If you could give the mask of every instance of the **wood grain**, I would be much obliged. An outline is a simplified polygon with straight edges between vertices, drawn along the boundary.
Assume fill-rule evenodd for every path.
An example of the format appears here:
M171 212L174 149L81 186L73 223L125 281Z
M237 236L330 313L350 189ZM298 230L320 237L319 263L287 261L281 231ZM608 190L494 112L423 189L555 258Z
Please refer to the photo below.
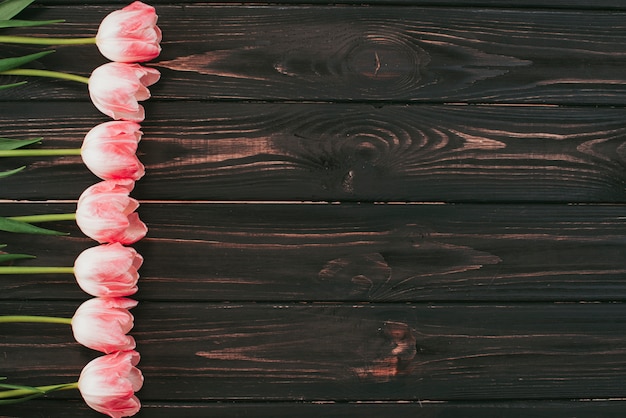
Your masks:
M159 6L160 24L167 35L163 42L163 52L155 64L163 73L163 81L152 89L156 97L168 99L227 100L260 100L373 101L501 103L622 105L626 97L626 82L622 69L626 65L624 15L615 11L434 8L421 7L217 6L187 4L178 6ZM74 24L36 30L34 35L77 36L93 35L98 21L115 7L105 6L49 6L32 13L43 19L65 18ZM57 48L57 53L42 59L40 66L87 75L103 60L92 45L81 48ZM0 98L12 100L47 97L51 94L64 99L86 99L84 87L62 82L52 84L35 80L24 88L1 91ZM15 81L13 77L6 77L6 82Z
M235 200L499 202L626 202L626 150L624 143L626 110L513 106L456 106L328 104L174 103L157 101L147 104L150 117L143 125L144 136L139 149L140 158L146 166L148 175L137 184L135 195L141 200ZM43 148L79 147L86 132L103 120L95 109L80 103L37 102L33 103L0 103L0 134L9 137L44 136ZM84 189L98 180L85 168L79 156L58 158L0 159L0 171L24 165L29 167L17 177L2 180L2 197L10 199L76 199Z
M245 4L258 4L262 5L273 4L285 4L289 5L308 4L333 5L341 5L345 4L354 5L419 6L467 7L524 8L537 8L541 9L548 8L579 9L588 10L625 10L626 6L621 0L599 0L592 3L585 0L470 0L332 0L308 0L304 2L297 0L274 0L270 2L266 0L247 0ZM85 5L83 0L39 0L36 4L49 5ZM186 0L184 4L211 4L215 5L230 4L240 4L238 0ZM171 4L171 0L151 0L150 4L157 6ZM120 1L120 7L124 4ZM111 4L115 2L107 2Z
M146 383L139 395L144 406L138 417L373 417L522 418L620 417L624 415L626 288L624 284L626 185L625 121L626 3L616 0L370 0L246 2L154 1L165 36L163 54L153 64L164 76L152 89L139 153L148 170L132 194L143 202L138 212L151 230L135 247L147 260L142 268L135 329ZM44 147L78 147L88 129L107 119L89 103L85 86L31 78L24 87L0 91L0 137L44 136ZM49 384L75 380L85 363L98 355L74 343L67 325L0 326L0 375L23 384ZM81 190L97 181L76 157L49 159L3 159L0 171L26 163L28 170L0 182L0 216L71 211ZM71 275L0 276L0 313L70 316L85 297ZM27 30L33 36L93 36L101 18L126 2L81 3L74 0L40 0L19 17L35 19L67 19L67 24ZM63 237L0 234L7 251L37 254L37 259L17 262L22 265L71 265L79 252L94 245L69 221L48 225L70 233ZM21 405L0 408L0 417L51 416L78 417L101 416L87 408L74 391ZM64 47L31 66L87 75L105 61L93 46ZM1 45L0 57L21 55L41 48ZM1 77L0 84L19 80L15 77Z
M150 229L148 237L135 245L147 261L143 267L139 296L142 300L247 301L537 301L622 301L626 299L624 283L624 206L618 205L342 205L155 203L144 202L138 211ZM50 225L71 235L65 237L43 237L3 234L0 242L8 244L7 251L37 254L38 260L20 262L21 265L70 265L82 250L95 244L81 234L71 222ZM0 277L0 300L62 299L81 300L86 296L77 288L72 275ZM0 215L71 212L74 205L0 205Z
M392 416L400 418L500 418L525 418L529 416L536 418L578 418L619 417L626 406L623 401L579 400L566 401L510 401L477 403L473 402L433 402L425 401L413 402L409 401L391 402L358 402L342 403L325 401L288 403L284 402L161 402L143 401L141 410L135 417L168 418L177 415L187 418L203 418L207 417L232 418L250 417L261 418L290 418L294 417L311 418L322 416L326 418L344 418L354 416L366 418L376 418L382 416ZM102 416L88 408L81 400L69 400L48 399L35 401L15 406L3 406L1 418L15 418L43 416L86 417L98 418Z
M626 310L622 304L418 304L231 304L151 302L142 301L133 311L137 323L133 331L142 357L140 365L146 380L141 396L145 401L186 400L277 400L307 399L337 401L470 400L623 398L624 360L624 336L614 331L626 322ZM68 326L48 326L42 333L40 325L10 327L4 326L1 363L4 375L18 376L21 382L63 382L78 374L85 362L97 354L71 343L71 333ZM71 314L77 303L3 302L3 311L24 314Z

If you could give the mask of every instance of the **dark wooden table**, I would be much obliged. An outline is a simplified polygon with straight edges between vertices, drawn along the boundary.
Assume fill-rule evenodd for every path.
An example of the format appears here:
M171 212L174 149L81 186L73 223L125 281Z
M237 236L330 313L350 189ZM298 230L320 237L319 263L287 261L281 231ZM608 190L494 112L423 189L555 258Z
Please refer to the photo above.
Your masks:
M139 394L143 417L623 417L626 413L626 187L626 2L619 0L424 0L254 3L176 3L154 0L164 35L162 55L151 64L162 72L162 80L152 88L139 153L148 170L132 194L143 203L138 211L151 230L135 247L144 257L134 331L146 384ZM106 120L90 103L85 88L69 82L31 79L26 86L0 92L0 136L44 136L44 147L78 147L89 128ZM54 384L73 380L95 353L74 343L65 326L26 325L0 328L0 375L23 384ZM27 164L25 172L1 181L0 216L73 211L78 195L97 180L76 157L0 160L0 170ZM85 297L71 276L1 276L1 313L70 316ZM34 35L92 36L100 18L126 2L88 3L69 0L40 0L23 15L27 18L67 20L67 24L30 30ZM12 251L37 254L27 265L71 265L78 252L93 245L70 221L48 225L71 233L64 237L1 235ZM74 391L0 410L1 417L97 417ZM61 47L34 66L87 75L104 60L94 47ZM4 54L40 50L35 47L2 46Z

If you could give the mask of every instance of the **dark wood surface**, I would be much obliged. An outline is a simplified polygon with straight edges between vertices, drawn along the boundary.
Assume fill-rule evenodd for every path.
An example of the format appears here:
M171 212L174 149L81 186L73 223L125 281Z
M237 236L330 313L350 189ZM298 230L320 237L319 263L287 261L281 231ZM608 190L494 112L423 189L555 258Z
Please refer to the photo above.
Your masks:
M144 124L144 138L139 147L139 154L149 173L136 187L135 195L141 200L345 201L484 202L530 202L626 203L626 151L624 144L626 110L621 108L571 108L540 106L393 105L350 104L157 102L146 104L150 117ZM7 135L43 135L47 147L79 147L85 132L103 118L83 103L70 103L60 108L53 101L31 103L0 103L0 122L11 126ZM79 156L56 159L28 159L0 161L0 168L9 169L26 163L30 169L20 175L19 181L6 181L2 191L5 198L45 200L59 182L67 183L54 194L57 199L73 199L95 180L82 163Z
M626 366L626 262L626 108L626 4L620 1L448 0L346 2L310 1L187 3L155 2L164 34L163 53L153 64L164 76L153 89L138 153L148 172L133 191L150 234L134 246L144 257L134 332L141 353L143 417L528 417L624 417ZM44 136L43 148L79 147L87 130L106 119L89 103L85 87L67 82L31 79L24 87L0 91L0 136ZM67 325L1 326L0 375L23 384L52 384L73 380L95 353L74 343ZM97 180L76 157L0 160L0 171L27 164L25 172L0 181L0 216L73 212L78 195ZM69 316L86 297L70 275L0 276L0 313ZM68 20L64 25L34 29L36 35L90 36L103 16L126 2L38 1L23 17ZM31 252L39 257L23 265L71 265L78 252L93 245L70 221L48 225L70 233L62 237L1 234L11 252ZM0 417L97 417L74 391L0 409ZM33 66L85 74L104 61L93 47L62 47ZM5 56L38 48L10 46L0 52Z
M159 7L164 34L163 53L154 63L169 82L157 84L153 91L162 99L208 100L337 101L532 104L581 104L622 105L626 97L623 69L626 62L623 52L626 35L623 24L626 13L610 10L561 10L429 7L411 7L259 6L208 6L203 3ZM51 6L31 11L34 19L68 19L77 23L59 28L46 27L32 31L37 35L93 36L93 25L110 7L75 7ZM41 65L88 75L102 59L94 47L81 48L80 54L73 48L61 47L56 53L42 60ZM84 91L68 82L59 82L53 87L57 99L84 99ZM26 99L50 97L49 81L45 81L46 89L40 89L40 82L9 94Z

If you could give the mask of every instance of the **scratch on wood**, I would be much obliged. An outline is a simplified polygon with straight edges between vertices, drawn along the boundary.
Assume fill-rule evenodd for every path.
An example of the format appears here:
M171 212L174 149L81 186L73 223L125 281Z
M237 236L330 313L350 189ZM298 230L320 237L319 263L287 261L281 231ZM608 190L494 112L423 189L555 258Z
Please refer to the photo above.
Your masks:
M377 52L374 52L375 58L375 65L376 63L374 75L377 76L379 71L381 68L381 62L379 56Z

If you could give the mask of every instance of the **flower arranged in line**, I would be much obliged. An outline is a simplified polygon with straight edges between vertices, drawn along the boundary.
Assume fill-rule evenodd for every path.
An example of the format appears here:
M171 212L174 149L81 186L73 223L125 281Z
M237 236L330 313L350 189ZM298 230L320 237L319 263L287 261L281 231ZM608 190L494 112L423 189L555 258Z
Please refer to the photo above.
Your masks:
M88 85L90 97L95 107L103 113L115 120L125 120L137 122L143 121L145 117L145 109L138 103L151 97L148 87L156 83L160 78L160 72L153 68L146 67L136 64L110 62L97 67L89 77L47 70L25 69L13 69L0 72L0 75L15 75L56 78L83 83Z
M9 389L0 392L0 404L22 402L55 391L63 390L78 389L86 404L93 409L114 418L128 417L136 414L141 409L141 404L135 393L141 389L144 379L140 370L136 367L140 359L140 354L133 350L120 351L95 358L84 366L77 381L72 383L34 387L0 384L0 388Z
M138 291L137 283L139 278L138 270L143 262L143 257L133 248L124 246L119 243L111 243L89 248L83 251L75 260L73 271L78 284L82 290L93 296L102 297L117 297L130 296Z
M140 355L135 351L122 351L96 358L90 362L83 368L78 381L78 388L87 405L97 411L115 418L131 416L137 413L141 406L139 399L135 396L135 392L139 391L143 384L143 376L140 370L136 367L140 359Z
M46 45L71 45L96 44L101 54L111 61L122 62L145 62L156 58L161 52L162 33L157 24L158 17L154 8L139 1L136 1L120 10L116 10L105 17L101 22L95 37L73 38L48 38L13 36L0 36L0 43L8 43ZM33 24L25 25L22 20L10 26L36 26ZM61 21L44 21L33 23L42 24L57 23ZM16 4L14 8L20 10Z
M78 389L85 401L91 408L115 418L135 415L141 406L135 394L143 386L143 376L137 366L139 359L134 338L129 333L134 325L134 318L129 310L137 305L137 301L125 297L137 292L138 272L144 258L129 246L146 236L147 228L136 212L139 202L129 196L137 180L143 177L145 169L137 157L138 144L143 134L139 123L145 119L145 111L140 102L150 98L149 88L160 79L159 70L139 65L160 55L162 35L157 23L158 17L154 8L137 1L120 10L113 11L102 20L95 37L71 39L0 36L0 42L8 42L47 45L95 44L103 55L112 61L93 70L90 77L47 70L27 69L22 66L53 51L0 60L0 75L16 75L58 78L87 84L90 98L97 109L114 120L97 125L86 134L81 149L43 150L26 150L22 148L40 140L21 140L17 142L0 138L0 156L29 156L80 155L85 165L102 181L86 189L79 197L76 212L72 214L40 215L0 218L0 230L23 233L60 234L54 231L36 227L31 223L73 219L84 234L102 244L83 251L76 259L73 267L46 267L0 266L0 274L54 274L73 273L80 288L94 297L81 304L72 318L15 316L0 316L0 322L46 322L70 324L74 338L80 344L107 354L88 363L83 369L77 382L68 384L33 387L0 384L0 404L20 402L57 390ZM4 0L0 8L0 20L4 19L6 27L30 26L55 22L6 23L31 2L27 0ZM1 262L34 258L26 254L0 254ZM9 177L24 168L0 172L0 177ZM23 83L13 83L3 88L16 86Z
M137 305L137 301L126 298L92 298L82 303L76 310L72 318L43 316L15 315L6 315L0 316L0 323L54 323L71 325L74 338L78 343L88 348L108 354L118 351L130 350L135 348L135 339L128 334L134 325L134 319L129 310Z
M3 149L0 141L0 157L12 157L63 156L80 155L86 167L97 176L104 180L118 180L122 179L139 180L145 173L145 168L136 155L138 144L142 136L141 126L137 122L123 121L108 121L100 124L91 129L86 135L80 149ZM21 142L16 139L12 142ZM4 173L0 173L1 178Z
M86 249L76 258L73 267L65 266L0 266L0 275L47 274L73 274L80 288L91 296L108 298L129 296L137 292L138 288L137 284L139 277L138 270L143 262L143 257L133 248L124 246L118 243L104 244ZM14 254L0 253L0 262L35 258L34 256L25 254Z
M137 301L126 298L92 298L82 303L76 311L71 321L72 330L75 340L86 347L109 354L118 351L130 350L136 347L134 338L128 334L134 325L134 319L129 310L137 305Z
M139 215L135 211L139 206L139 202L128 195L134 187L134 181L126 179L122 180L106 180L89 187L80 196L77 204L76 217L77 224L84 234L100 243L113 243L117 242L126 245L135 243L144 237L147 232L147 226L139 219Z
M46 38L11 36L0 36L0 43L15 43L49 45L95 44L104 56L112 61L95 69L89 78L83 76L47 70L28 69L19 67L54 51L46 51L21 57L0 60L0 75L13 75L47 77L69 80L88 84L90 97L97 109L116 120L126 120L140 122L144 119L144 109L138 102L148 99L150 95L148 88L159 80L160 74L158 70L142 66L137 63L153 60L160 54L162 33L157 24L158 17L154 8L137 0L122 9L112 12L102 20L95 37L81 38ZM5 87L17 86L21 83L15 83Z
M158 70L142 66L138 64L131 64L112 62L100 66L93 71L88 81L89 93L94 106L103 113L116 120L125 120L139 122L143 121L145 117L144 108L137 102L150 99L150 92L148 88L159 80L160 74Z
M149 61L157 57L161 51L160 43L162 39L162 33L157 24L158 17L154 8L138 0L122 9L112 12L102 20L95 38L97 46L102 55L112 61L121 62L144 62Z
M142 136L141 128L138 123L127 121L110 121L98 125L90 130L84 138L81 150L81 156L84 163L94 174L104 180L115 180L124 179L139 180L145 173L144 167L136 155L138 144Z

